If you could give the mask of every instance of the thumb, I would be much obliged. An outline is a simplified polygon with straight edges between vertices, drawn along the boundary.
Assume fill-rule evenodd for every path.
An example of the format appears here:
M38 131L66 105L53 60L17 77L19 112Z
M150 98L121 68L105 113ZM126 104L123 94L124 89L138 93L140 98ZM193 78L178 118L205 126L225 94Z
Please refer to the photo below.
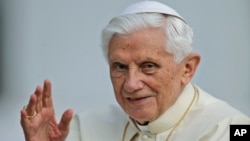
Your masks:
M60 122L58 126L62 133L66 135L68 134L70 125L70 121L72 120L73 114L73 110L71 109L69 109L65 111L62 116Z

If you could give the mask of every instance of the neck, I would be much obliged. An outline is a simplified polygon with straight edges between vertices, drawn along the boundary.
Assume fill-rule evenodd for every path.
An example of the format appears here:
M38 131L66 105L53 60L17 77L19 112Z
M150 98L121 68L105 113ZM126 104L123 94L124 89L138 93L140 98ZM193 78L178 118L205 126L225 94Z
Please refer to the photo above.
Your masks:
M135 121L136 123L142 126L148 125L149 121L144 121L146 122L141 123L137 121Z

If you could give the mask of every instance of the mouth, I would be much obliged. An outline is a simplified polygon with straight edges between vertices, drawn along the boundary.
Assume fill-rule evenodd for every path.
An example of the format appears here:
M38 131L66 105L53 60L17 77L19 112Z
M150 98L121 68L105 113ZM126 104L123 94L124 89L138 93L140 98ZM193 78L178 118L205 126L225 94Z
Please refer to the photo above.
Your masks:
M129 103L135 106L139 106L144 105L150 102L152 97L153 96L147 96L143 97L128 97L127 99Z
M147 96L145 97L131 98L133 97L126 98L130 101L136 101L145 99L151 97L149 96Z

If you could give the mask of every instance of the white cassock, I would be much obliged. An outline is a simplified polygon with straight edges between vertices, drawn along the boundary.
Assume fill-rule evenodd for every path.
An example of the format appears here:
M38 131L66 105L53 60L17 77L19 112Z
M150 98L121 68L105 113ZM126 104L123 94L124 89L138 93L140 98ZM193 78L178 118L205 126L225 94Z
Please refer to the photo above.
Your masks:
M117 106L110 106L105 109L101 108L97 111L82 113L75 115L71 123L70 132L67 141L139 141L166 141L170 133L169 141L229 141L229 130L230 124L250 124L250 118L232 107L225 102L215 98L196 86L198 89L198 93L192 106L181 122L179 121L192 101L195 91L192 84L188 84L174 105L165 112L161 117L145 126L139 126L132 120ZM177 122L181 123L176 127Z

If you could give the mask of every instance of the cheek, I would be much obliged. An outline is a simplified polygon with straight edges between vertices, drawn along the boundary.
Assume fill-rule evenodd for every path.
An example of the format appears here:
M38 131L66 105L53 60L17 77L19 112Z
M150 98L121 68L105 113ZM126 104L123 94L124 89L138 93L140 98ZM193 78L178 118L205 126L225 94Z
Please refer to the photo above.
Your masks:
M155 83L155 87L159 90L165 89L168 88L172 81L174 79L172 74L171 74L169 70L164 70L166 71L161 71L157 73L157 74L154 78Z
M112 83L115 96L118 102L121 103L123 101L122 98L122 92L121 94L122 90L122 85L123 83L122 79L114 78L111 77L111 81Z
M111 77L111 80L113 87L114 90L117 91L121 90L121 88L123 84L123 82L124 82L122 78L118 77Z
M157 97L157 101L159 105L163 105L163 104L168 102L170 101L173 94L174 86L174 77L170 72L172 71L167 70L165 71L159 72L159 73L154 79L154 83L152 83L155 91L156 91L158 95Z

